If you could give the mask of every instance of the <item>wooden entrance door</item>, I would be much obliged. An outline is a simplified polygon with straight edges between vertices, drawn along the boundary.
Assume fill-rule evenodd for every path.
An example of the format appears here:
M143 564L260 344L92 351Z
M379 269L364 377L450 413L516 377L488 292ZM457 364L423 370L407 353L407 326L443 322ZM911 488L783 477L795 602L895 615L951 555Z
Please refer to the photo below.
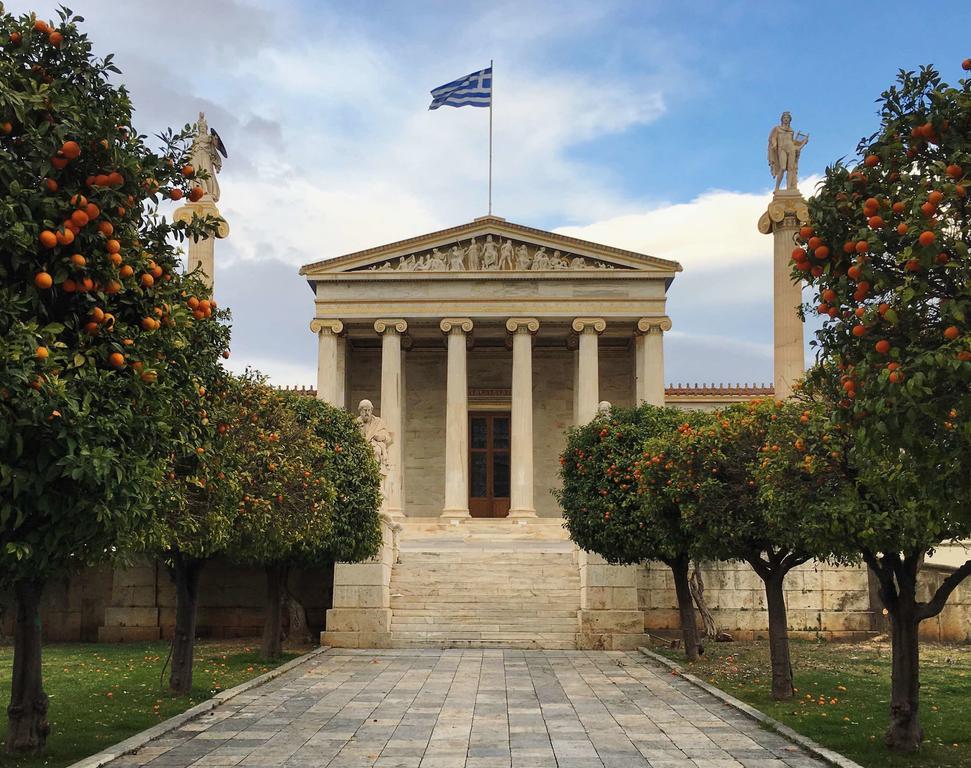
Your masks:
M469 509L472 517L507 517L510 506L510 414L506 412L472 412L469 417L469 476L470 480L469 495Z

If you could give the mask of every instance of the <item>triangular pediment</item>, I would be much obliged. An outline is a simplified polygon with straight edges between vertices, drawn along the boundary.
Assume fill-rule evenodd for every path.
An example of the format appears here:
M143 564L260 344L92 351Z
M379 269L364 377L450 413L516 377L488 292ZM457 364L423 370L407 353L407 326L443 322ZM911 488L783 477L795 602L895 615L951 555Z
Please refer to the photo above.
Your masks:
M473 273L489 276L509 272L552 273L575 272L647 272L670 278L682 268L679 263L507 222L499 217L490 216L477 219L467 224L305 265L299 273L308 277L365 272L376 276L391 273L441 274L446 273Z

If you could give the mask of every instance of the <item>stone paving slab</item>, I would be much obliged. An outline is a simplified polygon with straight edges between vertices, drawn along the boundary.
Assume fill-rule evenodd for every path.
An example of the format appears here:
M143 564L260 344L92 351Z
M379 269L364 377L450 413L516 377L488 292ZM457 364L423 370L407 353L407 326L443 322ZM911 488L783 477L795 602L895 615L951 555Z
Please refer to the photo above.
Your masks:
M278 768L622 768L812 768L825 765L777 734L763 729L748 717L635 652L417 649L383 650L331 649L272 681L244 693L133 753L108 763L113 768Z

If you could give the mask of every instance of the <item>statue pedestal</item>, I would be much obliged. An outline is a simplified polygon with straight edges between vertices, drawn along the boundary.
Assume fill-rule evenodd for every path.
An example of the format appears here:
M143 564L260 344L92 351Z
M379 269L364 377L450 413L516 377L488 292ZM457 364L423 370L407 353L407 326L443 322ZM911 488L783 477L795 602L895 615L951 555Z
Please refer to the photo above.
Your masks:
M774 193L772 200L758 222L759 231L765 234L772 234L774 239L773 262L774 395L776 399L783 400L791 395L793 384L804 376L805 370L803 323L796 310L802 303L802 281L793 283L790 277L790 263L792 251L796 245L795 238L801 225L807 222L809 217L806 201L799 192L786 190Z
M214 277L214 239L210 237L194 240L190 239L188 249L188 269L190 273L197 268L201 268L206 283L212 290ZM173 220L189 222L195 217L204 218L208 216L217 217L221 219L215 236L220 239L227 237L229 233L229 225L222 217L215 203L210 196L206 195L197 202L189 202L175 210Z

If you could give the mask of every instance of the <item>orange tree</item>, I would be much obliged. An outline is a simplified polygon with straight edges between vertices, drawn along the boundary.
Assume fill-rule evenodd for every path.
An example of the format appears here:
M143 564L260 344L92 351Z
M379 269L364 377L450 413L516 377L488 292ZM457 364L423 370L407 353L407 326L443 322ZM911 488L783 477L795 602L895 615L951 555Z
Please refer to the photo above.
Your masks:
M248 379L240 382L233 405L235 411L229 434L233 450L239 457L237 472L241 495L230 554L238 560L263 566L266 574L266 606L261 654L266 658L278 657L281 651L282 606L290 567L294 562L312 562L325 554L332 531L332 516L335 492L330 476L331 448L320 441L309 427L294 415L289 398L257 379Z
M860 518L861 531L883 531L880 541L870 541L863 553L880 582L882 596L891 618L894 643L894 692L888 744L895 749L916 750L922 737L917 717L917 624L938 612L955 584L971 573L971 561L959 568L930 604L918 604L914 589L924 554L947 538L971 536L971 337L968 322L971 309L971 223L967 188L971 180L971 80L963 79L956 88L943 83L938 73L928 66L917 73L901 72L897 83L880 96L880 129L859 143L857 159L831 166L810 205L811 225L800 231L801 245L794 250L793 278L807 279L817 295L816 311L828 317L816 337L821 363L811 381L835 401L831 417L846 433L860 485L880 497L879 514L890 514L890 526Z
M17 18L0 11L0 524L0 587L12 589L16 600L15 654L6 747L15 753L40 750L48 733L47 702L41 680L39 604L44 584L54 576L105 558L121 535L144 522L153 485L162 469L155 456L170 434L155 389L172 369L191 363L192 352L182 333L195 319L178 302L182 281L172 240L203 232L210 222L173 226L150 213L160 187L187 191L186 183L166 156L184 152L186 136L167 136L163 154L151 153L131 126L131 106L127 92L108 83L114 65L92 58L90 42L78 31L76 18L63 11L56 26L28 15Z
M803 394L807 400L798 424L787 425L788 436L773 434L778 426L770 428L770 439L780 446L780 451L767 455L759 467L760 487L769 491L763 501L784 516L796 499L813 495L812 509L817 521L810 540L816 555L844 562L865 561L879 580L879 595L891 619L892 663L891 717L885 740L891 749L909 751L917 749L923 737L919 719L919 623L942 612L951 593L971 571L969 562L951 572L936 589L930 590L928 601L918 599L920 573L924 558L940 543L968 536L968 529L962 519L961 504L942 508L934 495L921 496L918 489L927 479L919 477L904 452L897 461L875 464L873 455L861 447L854 428L845 422L843 410L835 404L843 392L834 369L829 375L819 370L813 378L818 382ZM896 495L910 486L910 496Z
M329 453L328 477L335 487L336 497L333 508L331 530L325 551L318 555L326 562L360 562L376 555L381 544L381 532L379 512L381 500L381 478L374 454L354 416L345 410L334 407L318 399L291 394L284 394L289 408L299 421L307 425Z
M192 667L201 571L208 560L225 551L230 542L240 493L237 473L238 457L231 449L228 436L234 381L222 366L222 358L228 356L229 333L228 312L216 309L206 286L192 274L179 295L180 310L192 314L193 322L184 332L182 353L191 350L191 358L171 358L169 375L159 379L155 395L169 429L169 440L154 446L156 461L164 470L154 487L152 515L125 540L122 548L160 558L176 587L176 607L169 680L170 691L187 694L192 688Z
M808 561L813 555L806 541L815 522L806 507L808 499L779 515L761 502L755 470L763 457L779 449L778 445L766 441L769 426L796 406L767 399L728 407L716 413L710 422L697 429L685 429L678 432L676 451L660 458L669 473L670 492L683 507L687 524L695 530L699 548L712 557L725 560L740 560L748 563L764 583L772 674L772 696L778 699L791 698L793 691L784 587L784 579L790 570Z
M612 408L609 414L569 431L567 445L560 459L561 488L557 494L571 538L583 549L597 553L610 563L636 564L651 560L661 561L671 569L676 590L684 648L688 659L696 659L699 652L697 625L689 584L689 567L696 541L692 528L685 525L679 501L667 493L665 469L650 461L645 446L653 441L663 444L690 424L699 425L706 420L705 414L644 405L634 409Z

